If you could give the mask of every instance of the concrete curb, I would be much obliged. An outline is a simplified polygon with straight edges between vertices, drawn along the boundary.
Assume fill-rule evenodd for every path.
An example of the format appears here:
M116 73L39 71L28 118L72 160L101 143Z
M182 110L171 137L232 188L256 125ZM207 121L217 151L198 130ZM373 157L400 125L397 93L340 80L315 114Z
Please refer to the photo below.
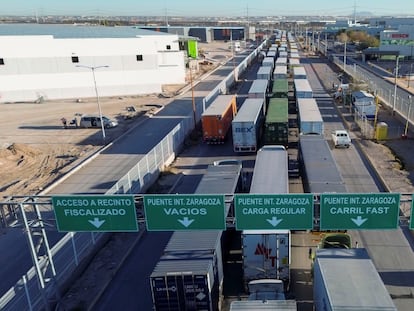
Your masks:
M113 279L121 268L135 247L139 242L143 236L146 232L145 230L140 230L138 235L131 244L130 246L124 255L121 259L116 267L112 270L111 274L111 278L108 278L104 283L100 283L100 288L97 295L92 299L86 309L86 310L90 311L93 309L104 293Z
M92 310L105 292L111 282L123 265L123 264L127 259L135 247L136 246L147 231L145 229L141 230L140 230L138 235L134 241L131 244L127 251L119 262L115 269L112 270L112 277L105 282L104 284L99 284L102 285L97 295L92 299L90 304L87 308L88 311ZM178 184L182 179L184 175L179 175L177 179L173 184L168 192L168 194L172 193Z

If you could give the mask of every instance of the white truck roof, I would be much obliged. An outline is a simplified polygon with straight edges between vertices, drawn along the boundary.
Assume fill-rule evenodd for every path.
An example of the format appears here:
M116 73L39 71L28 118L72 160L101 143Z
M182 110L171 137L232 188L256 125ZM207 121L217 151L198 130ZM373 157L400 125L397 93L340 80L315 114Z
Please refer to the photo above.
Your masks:
M317 249L314 270L314 293L326 291L330 301L321 302L322 304L329 303L333 310L366 311L370 310L397 311L395 306L384 284L366 250L362 248L357 248L353 249ZM318 300L322 296L317 295L314 299L316 305Z

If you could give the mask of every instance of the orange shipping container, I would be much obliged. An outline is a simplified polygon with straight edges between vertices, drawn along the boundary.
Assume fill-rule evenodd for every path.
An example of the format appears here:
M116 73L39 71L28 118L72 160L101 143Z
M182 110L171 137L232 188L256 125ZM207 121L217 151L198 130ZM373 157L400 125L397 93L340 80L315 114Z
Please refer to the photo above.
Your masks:
M223 143L230 127L233 119L237 112L236 96L232 95L219 95L203 113L201 117L203 133L203 140L208 143Z

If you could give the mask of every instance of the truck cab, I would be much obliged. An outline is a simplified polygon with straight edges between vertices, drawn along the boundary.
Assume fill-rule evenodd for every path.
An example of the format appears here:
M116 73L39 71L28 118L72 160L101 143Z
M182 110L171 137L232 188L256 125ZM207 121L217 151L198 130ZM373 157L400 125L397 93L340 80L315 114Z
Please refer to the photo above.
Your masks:
M286 300L284 289L284 285L282 280L274 279L258 279L249 282L248 285L249 295L248 300Z
M347 249L352 248L351 236L349 234L336 232L337 233L328 233L323 236L320 243L319 242L318 248L343 248Z
M332 137L335 148L343 146L341 147L344 147L349 148L351 143L351 139L347 131L345 130L336 130L332 132Z

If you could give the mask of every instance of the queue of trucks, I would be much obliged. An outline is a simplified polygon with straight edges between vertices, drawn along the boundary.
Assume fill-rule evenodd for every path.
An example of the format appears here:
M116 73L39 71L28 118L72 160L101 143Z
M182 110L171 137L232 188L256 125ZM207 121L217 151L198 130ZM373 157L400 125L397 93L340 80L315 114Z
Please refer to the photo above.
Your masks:
M198 230L193 232L183 231L175 231L165 249L163 254L150 275L150 282L154 311L219 311L223 294L223 285L224 273L222 251L223 230ZM237 161L223 160L208 166L207 170L197 187L195 194L214 194L221 193L232 194L240 191L242 184L242 165ZM226 205L226 214L230 209L230 205Z
M285 148L288 144L288 82L285 74L288 62L279 57L277 62L278 48L272 45L264 59L246 99L237 113L236 97L232 95L219 95L202 115L203 140L207 143L223 143L231 127L234 152L257 152L250 192L256 194L289 193L288 176L288 156ZM155 311L196 310L220 311L223 289L224 271L222 253L223 231L196 232L175 232L150 277ZM309 253L312 265L314 305L316 311L364 311L375 310L392 311L397 310L365 249L354 248L349 234L342 232L324 233L317 250ZM281 311L298 310L296 301L287 299L286 294L290 289L291 257L291 230L242 230L241 235L243 284L248 298L231 302L230 311L277 310ZM336 192L347 192L324 137L324 123L303 67L293 67L293 83L298 113L300 135L299 156L303 166L305 190L311 193ZM232 194L236 192L242 175L242 163L214 163L207 171L195 193L221 193ZM335 146L349 146L351 139L339 130L332 133ZM365 105L355 97L353 103L357 108ZM272 86L272 98L268 98L269 86ZM319 210L315 210L315 219L319 218ZM279 41L283 43L287 39L280 37ZM229 205L226 214L231 210Z

